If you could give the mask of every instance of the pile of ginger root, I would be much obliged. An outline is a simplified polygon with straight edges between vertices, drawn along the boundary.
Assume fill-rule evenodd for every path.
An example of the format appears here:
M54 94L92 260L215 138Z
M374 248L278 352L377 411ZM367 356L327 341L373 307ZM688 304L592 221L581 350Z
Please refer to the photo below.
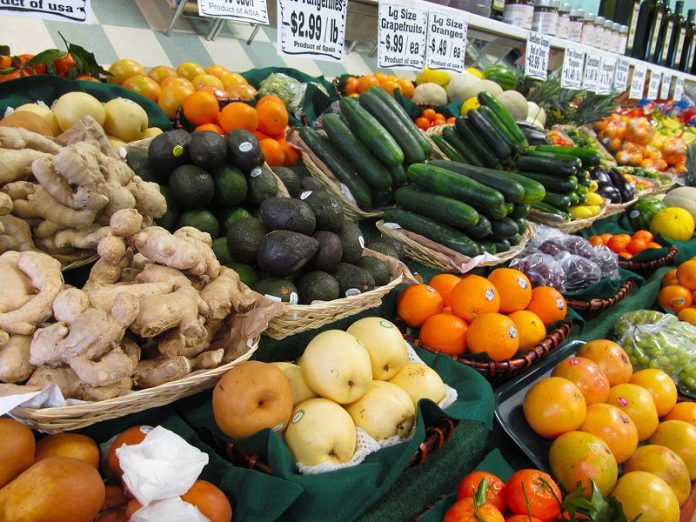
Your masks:
M248 291L234 271L220 265L212 251L210 235L186 226L172 233L158 226L143 227L143 216L135 209L119 209L112 214L106 231L97 244L98 260L92 268L88 280L81 289L64 284L59 261L44 253L33 251L9 251L0 255L0 277L5 291L0 292L0 396L40 390L55 383L66 398L96 401L124 395L135 389L149 388L182 378L198 370L210 369L235 359L249 349L234 323L236 316L253 310L259 297Z
M146 182L136 175L113 149L100 126L92 118L88 117L55 139L17 127L0 127L0 253L11 251L44 251L65 264L93 256L98 242L109 233L109 220L116 212L123 209L135 209L143 216L145 226L150 225L166 212L166 202L156 183Z

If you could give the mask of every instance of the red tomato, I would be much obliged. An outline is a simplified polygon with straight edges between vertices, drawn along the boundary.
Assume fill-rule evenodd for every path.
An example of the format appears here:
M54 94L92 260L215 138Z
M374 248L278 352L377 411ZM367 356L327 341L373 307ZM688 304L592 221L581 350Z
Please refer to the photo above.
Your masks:
M479 471L475 471L465 476L458 487L457 494L457 500L465 498L473 497L478 489L481 482L484 478L488 480L488 487L486 497L487 503L494 505L503 514L506 510L506 506L502 496L502 491L505 485L501 479L491 473Z

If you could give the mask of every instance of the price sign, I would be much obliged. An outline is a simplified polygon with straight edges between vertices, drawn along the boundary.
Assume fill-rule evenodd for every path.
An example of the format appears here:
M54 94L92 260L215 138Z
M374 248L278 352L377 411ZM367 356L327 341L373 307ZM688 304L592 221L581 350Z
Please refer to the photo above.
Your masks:
M201 16L210 17L222 18L245 22L249 22L263 24L268 24L268 14L266 0L198 0L198 11Z
M594 54L587 54L585 64L583 82L582 88L589 91L597 92L599 88L599 80L601 65L601 56Z
M684 80L681 76L677 78L675 86L674 95L673 97L674 101L681 101L684 91Z
M643 95L647 71L645 66L636 65L634 68L630 89L629 96L630 99L642 99Z
M672 76L665 73L663 75L659 98L663 100L669 99L669 95L671 87L672 80Z
M79 23L89 23L90 0L0 0L0 15L13 15L57 21Z
M303 57L308 59L340 62L343 56L345 33L347 0L277 0L278 24L278 54L282 56Z
M585 53L568 47L565 51L561 77L561 87L569 89L579 90L582 86L584 61L585 57Z
M617 60L616 55L605 55L601 57L600 73L598 87L599 94L608 94L612 92L613 83Z
M661 81L662 77L662 73L651 69L650 73L650 77L648 87L647 100L656 100L658 96Z
M425 61L427 25L428 23L428 11L422 4L398 2L398 0L380 0L378 12L378 63L380 68L401 68L419 70L423 68Z
M465 17L461 15L461 11L452 9L453 13L430 11L428 17L428 25L426 61L426 67L433 69L441 69L462 72L464 68L464 62L467 39L468 22Z
M617 92L621 92L625 91L628 85L629 70L630 66L630 61L625 58L619 57L616 64L613 87L613 90Z
M547 74L550 46L550 40L542 34L530 31L528 35L527 41L525 63L525 75L532 78L543 80L547 80Z

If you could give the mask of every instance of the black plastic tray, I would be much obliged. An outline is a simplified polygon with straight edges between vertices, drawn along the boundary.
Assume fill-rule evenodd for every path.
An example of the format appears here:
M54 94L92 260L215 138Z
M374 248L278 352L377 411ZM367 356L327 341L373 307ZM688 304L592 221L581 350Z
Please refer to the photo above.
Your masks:
M536 366L516 379L507 383L496 390L496 400L495 415L496 419L503 429L537 468L549 472L549 466L547 457L552 441L543 438L536 434L527 423L523 411L523 401L528 389L539 380L550 375L556 365L562 360L574 355L583 343L582 341L572 341L546 357Z

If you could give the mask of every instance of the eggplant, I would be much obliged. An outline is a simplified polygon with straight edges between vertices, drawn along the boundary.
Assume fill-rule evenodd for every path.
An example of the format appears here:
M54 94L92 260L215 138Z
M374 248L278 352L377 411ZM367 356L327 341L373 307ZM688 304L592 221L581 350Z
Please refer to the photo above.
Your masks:
M618 188L617 188L612 184L599 185L599 181L598 183L599 187L596 193L604 198L608 199L612 203L619 204L617 203L622 203L622 196Z
M608 172L609 177L614 185L619 191L621 195L623 202L628 202L635 198L636 194L635 186L628 182L617 169L610 169Z
M607 171L600 167L596 167L593 171L591 175L592 179L596 181L600 187L602 186L609 185L613 186L614 185Z
M516 123L520 128L525 137L530 145L547 145L548 141L545 132L541 130L533 124L525 121L518 120Z

